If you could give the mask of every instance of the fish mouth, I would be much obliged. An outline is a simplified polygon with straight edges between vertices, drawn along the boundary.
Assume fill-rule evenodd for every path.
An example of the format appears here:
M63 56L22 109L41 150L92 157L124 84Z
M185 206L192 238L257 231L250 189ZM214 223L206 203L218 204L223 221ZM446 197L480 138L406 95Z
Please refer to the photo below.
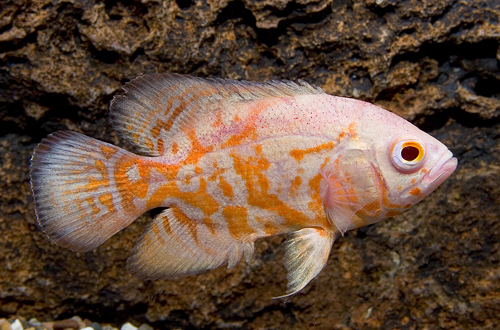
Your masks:
M457 158L453 157L453 154L448 150L436 163L434 167L427 173L423 176L422 182L433 190L448 178L455 170L457 166L458 162Z

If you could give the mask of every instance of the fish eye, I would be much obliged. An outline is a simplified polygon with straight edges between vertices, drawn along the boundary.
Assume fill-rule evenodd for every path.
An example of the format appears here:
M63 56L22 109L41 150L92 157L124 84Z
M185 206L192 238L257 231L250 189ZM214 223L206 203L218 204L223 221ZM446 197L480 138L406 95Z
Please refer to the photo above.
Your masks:
M412 172L418 170L423 163L425 154L425 150L424 143L419 140L415 137L409 136L399 137L392 145L391 152L391 161L400 171L405 172Z

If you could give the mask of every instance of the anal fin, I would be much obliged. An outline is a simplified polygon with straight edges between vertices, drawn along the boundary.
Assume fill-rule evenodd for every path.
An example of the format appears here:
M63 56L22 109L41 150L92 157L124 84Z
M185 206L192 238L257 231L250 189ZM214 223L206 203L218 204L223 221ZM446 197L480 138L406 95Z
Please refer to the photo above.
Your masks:
M316 277L326 264L330 251L335 239L335 233L321 228L305 228L291 234L285 242L285 266L288 273L287 277L288 281L286 295L275 298L282 298L290 296L296 293L302 289L315 277Z
M163 211L147 227L135 246L127 262L127 268L130 273L139 278L152 280L165 279L187 275L192 275L216 268L227 262L229 268L235 266L243 255L248 262L253 254L254 246L253 242L240 242L233 238L223 226L208 227L204 222L190 219L178 207L174 206Z

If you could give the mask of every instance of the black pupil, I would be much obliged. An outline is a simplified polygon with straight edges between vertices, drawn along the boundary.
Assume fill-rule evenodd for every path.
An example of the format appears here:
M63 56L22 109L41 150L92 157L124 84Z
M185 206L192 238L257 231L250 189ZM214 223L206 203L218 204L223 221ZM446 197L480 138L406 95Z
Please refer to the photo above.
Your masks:
M404 160L408 161L412 161L416 159L419 155L419 149L415 147L411 146L407 146L403 148L401 152L401 156Z

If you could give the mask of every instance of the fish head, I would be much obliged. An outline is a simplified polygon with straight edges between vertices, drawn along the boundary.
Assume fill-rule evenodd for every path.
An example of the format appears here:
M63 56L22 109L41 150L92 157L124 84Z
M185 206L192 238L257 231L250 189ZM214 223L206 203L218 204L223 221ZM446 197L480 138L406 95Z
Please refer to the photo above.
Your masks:
M427 196L452 174L457 166L457 160L444 144L404 119L377 106L363 102L355 101L353 111L360 110L357 117L349 126L347 138L342 139L337 147L328 158L328 162L321 169L319 192L327 217L340 233L394 216L406 210Z
M366 208L357 213L362 217L376 219L384 219L398 214L420 201L432 192L452 174L456 168L458 162L449 149L442 143L430 135L422 131L409 122L394 114L379 108L384 113L371 121L372 129L374 124L380 129L365 133L364 137L369 141L370 149L374 151L370 161L372 169L372 181L375 185L378 196L371 203L379 203L376 214Z

